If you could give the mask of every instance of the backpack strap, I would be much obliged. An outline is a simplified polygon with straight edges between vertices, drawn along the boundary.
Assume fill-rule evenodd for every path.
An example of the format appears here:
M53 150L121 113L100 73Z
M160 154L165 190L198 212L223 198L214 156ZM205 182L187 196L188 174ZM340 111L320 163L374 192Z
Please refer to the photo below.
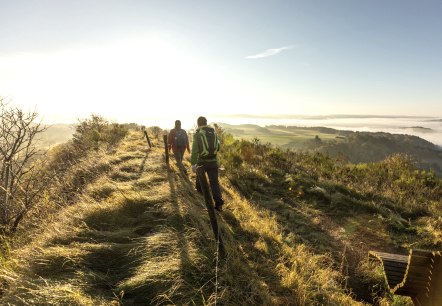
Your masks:
M205 136L204 135L205 131L203 131L203 128L199 128L200 129L197 129L198 152L200 156L203 156L207 154L207 153L206 141L204 141Z

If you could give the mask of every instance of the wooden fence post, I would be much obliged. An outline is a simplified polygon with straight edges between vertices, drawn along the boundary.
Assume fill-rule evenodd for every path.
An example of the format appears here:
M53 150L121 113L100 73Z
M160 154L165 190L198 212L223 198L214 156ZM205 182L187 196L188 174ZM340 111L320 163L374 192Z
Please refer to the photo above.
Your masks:
M169 163L169 157L168 142L168 137L167 135L163 135L164 144L165 150L165 155L166 163Z
M144 130L144 134L146 138L147 142L149 146L149 148L153 148L152 147L148 134L146 130Z
M214 210L214 206L212 197L209 188L209 186L205 172L204 167L200 166L197 169L197 179L198 179L205 199L205 203L207 208L211 224L214 235L217 242L221 256L224 257L225 255L225 249L222 240L221 234L218 225L216 215Z

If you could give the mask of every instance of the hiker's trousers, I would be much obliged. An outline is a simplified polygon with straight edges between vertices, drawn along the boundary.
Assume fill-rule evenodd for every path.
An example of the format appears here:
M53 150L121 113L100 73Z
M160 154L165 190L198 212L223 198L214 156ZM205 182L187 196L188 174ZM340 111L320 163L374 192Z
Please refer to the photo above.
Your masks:
M186 147L177 147L172 149L174 154L175 159L177 164L181 164L183 160L184 152L185 154Z
M218 166L217 162L211 162L209 163L205 163L197 165L199 166L203 166L205 171L206 172L209 179L209 182L212 195L214 201L216 206L222 206L224 202L222 198L219 182L218 177L219 173L218 172ZM199 180L198 181L198 177L196 180L196 187L197 191L201 193L202 192Z

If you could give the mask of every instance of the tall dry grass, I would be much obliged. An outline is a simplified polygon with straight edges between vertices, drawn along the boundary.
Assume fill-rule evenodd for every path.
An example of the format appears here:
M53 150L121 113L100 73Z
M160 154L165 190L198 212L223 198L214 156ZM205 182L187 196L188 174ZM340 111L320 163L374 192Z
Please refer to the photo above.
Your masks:
M166 304L197 305L360 305L344 288L342 277L328 254L316 254L293 234L287 233L271 210L257 207L243 196L223 177L222 183L226 201L226 211L218 215L227 254L225 260L217 256L215 242L202 196L195 193L193 186L195 176L184 174L172 163L165 165L162 146L157 142L152 150L148 150L141 133L131 132L120 144L117 149L103 157L107 168L92 180L87 180L69 205L61 205L56 215L36 231L18 249L13 246L7 259L1 262L0 271L2 294L0 303L18 305L162 305Z

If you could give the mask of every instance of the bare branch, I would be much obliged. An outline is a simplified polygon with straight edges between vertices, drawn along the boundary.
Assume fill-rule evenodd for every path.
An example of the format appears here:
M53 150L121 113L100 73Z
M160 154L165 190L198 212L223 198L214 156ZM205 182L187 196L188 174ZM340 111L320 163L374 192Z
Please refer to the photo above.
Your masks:
M5 229L11 226L15 228L28 210L32 206L31 202L38 196L38 192L42 187L37 187L42 182L41 175L35 172L35 167L32 165L38 152L34 144L35 139L37 135L47 129L39 122L35 122L39 114L35 110L26 112L17 107L10 106L4 99L0 97L0 204L1 224ZM13 224L9 223L14 220Z

